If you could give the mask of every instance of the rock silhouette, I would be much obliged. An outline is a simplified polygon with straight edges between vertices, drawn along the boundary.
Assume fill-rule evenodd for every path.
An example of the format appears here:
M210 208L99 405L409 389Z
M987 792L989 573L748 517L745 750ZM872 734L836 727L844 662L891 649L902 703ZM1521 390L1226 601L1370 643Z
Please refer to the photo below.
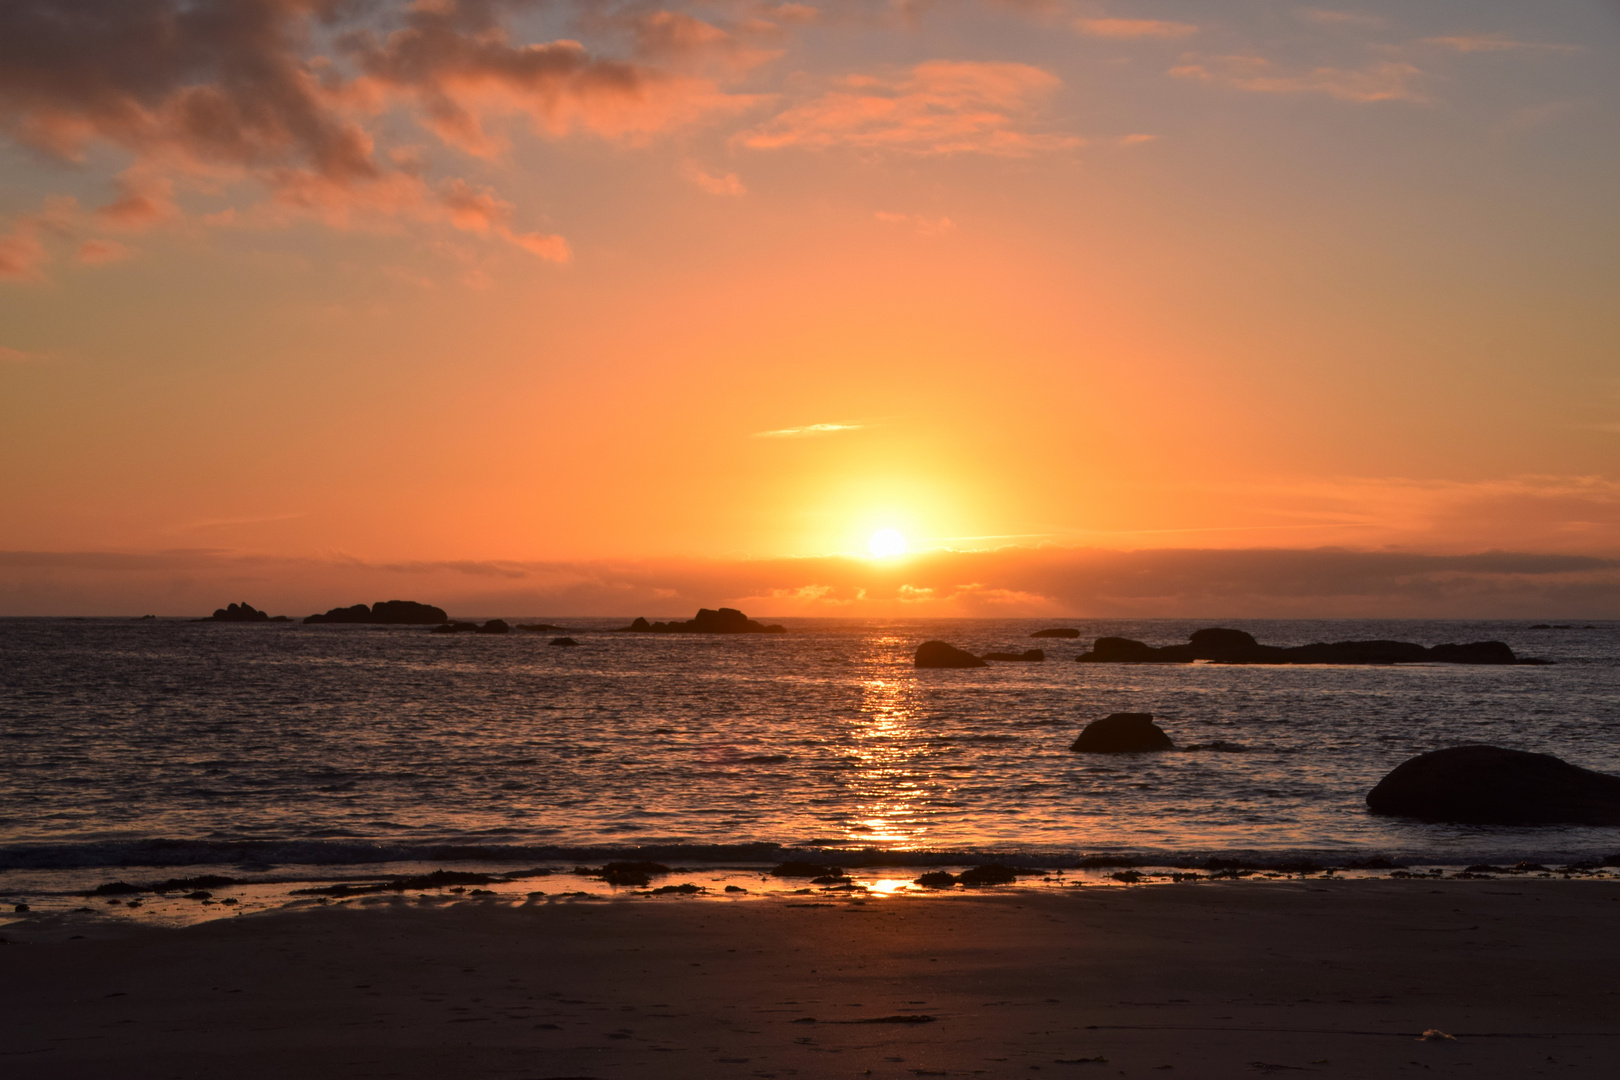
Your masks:
M344 608L334 608L323 614L313 614L302 621L307 624L433 625L450 622L442 608L412 601L392 600L377 603L371 606L359 604Z
M1620 825L1620 777L1580 768L1551 755L1531 753L1486 745L1467 745L1428 752L1402 763L1382 779L1365 797L1371 812L1438 822L1513 825L1548 824Z
M506 634L511 632L511 627L501 619L493 619L481 625L475 622L463 621L447 621L433 627L431 632L443 634L460 633Z
M1080 638L1080 630L1071 628L1050 628L1034 632L1029 636L1035 638Z
M549 641L548 645L552 647L578 647L580 643L570 637L557 637Z
M1011 662L1042 662L1046 658L1043 649L1030 649L1022 653L994 652L984 654L983 659L988 661Z
M630 625L615 632L646 633L697 633L720 634L765 633L786 633L786 628L780 625L765 625L749 618L739 610L730 608L700 609L694 619L685 621L651 622L639 616Z
M272 621L268 613L254 608L245 602L239 604L231 603L226 608L216 609L208 621L235 622L265 622ZM279 621L287 621L284 616Z
M1016 883L1017 872L1011 868L1001 864L987 864L974 867L962 872L956 879L960 884L969 887L981 887L994 885Z
M1069 748L1074 752L1097 753L1130 753L1164 751L1175 748L1172 739L1160 728L1153 723L1153 713L1115 713L1087 725Z
M1243 664L1384 664L1430 662L1469 664L1546 664L1550 661L1518 658L1505 643L1494 641L1426 646L1413 643L1381 640L1320 643L1289 647L1262 645L1246 632L1222 627L1196 630L1187 644L1156 647L1124 637L1104 637L1096 639L1091 650L1076 658L1081 662L1132 663L1189 663L1196 660Z
M972 654L941 641L925 641L917 648L914 658L914 666L918 668L971 668L988 666L986 661Z

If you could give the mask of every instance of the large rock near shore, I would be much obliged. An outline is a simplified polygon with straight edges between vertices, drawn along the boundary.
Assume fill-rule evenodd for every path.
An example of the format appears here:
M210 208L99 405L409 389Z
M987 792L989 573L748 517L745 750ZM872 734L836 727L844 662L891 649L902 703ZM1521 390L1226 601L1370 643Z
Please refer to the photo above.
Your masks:
M1087 725L1069 749L1074 752L1097 753L1131 753L1163 751L1173 749L1175 745L1169 735L1153 723L1153 714L1141 713L1115 713Z
M766 625L749 618L739 610L723 607L718 609L700 609L694 619L685 621L651 622L642 617L636 618L629 626L621 628L617 632L642 633L704 633L711 634L786 633L785 627L776 624Z
M918 668L971 668L988 666L986 661L964 650L959 649L944 642L935 640L922 643L917 649L914 658L914 665Z
M1574 766L1552 755L1531 753L1486 745L1467 745L1424 753L1401 764L1382 779L1365 798L1373 813L1438 822L1509 825L1557 824L1620 825L1620 778Z
M1097 638L1092 649L1076 658L1081 662L1127 663L1189 663L1199 660L1221 663L1258 664L1318 664L1347 665L1437 662L1468 664L1544 664L1548 661L1518 658L1504 642L1490 641L1461 644L1448 643L1428 647L1414 643L1382 640L1348 641L1284 647L1260 644L1247 632L1227 628L1205 628L1192 633L1187 644L1156 647L1124 637Z

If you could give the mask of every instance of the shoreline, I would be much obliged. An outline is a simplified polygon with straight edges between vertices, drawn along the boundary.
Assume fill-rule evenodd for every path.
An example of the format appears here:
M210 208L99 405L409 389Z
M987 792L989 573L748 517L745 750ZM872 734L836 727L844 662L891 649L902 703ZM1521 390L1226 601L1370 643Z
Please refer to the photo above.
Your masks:
M816 877L809 871L777 876L772 864L686 864L655 870L642 881L605 880L597 868L563 863L514 870L486 863L396 863L357 867L284 867L257 873L225 865L157 868L47 872L0 872L0 931L41 918L77 918L173 927L313 906L367 904L396 899L442 904L477 898L503 903L555 902L560 899L622 900L653 899L673 894L704 901L739 902L798 897L827 899L922 897L944 899L1005 893L1038 894L1100 888L1122 889L1242 881L1254 884L1321 883L1357 881L1462 881L1581 880L1620 883L1620 866L1595 861L1572 865L1481 865L1413 864L1318 868L1225 862L1196 869L1104 857L1085 865L1048 868L1010 863L1005 867L1013 876L987 884L924 884L924 875L959 874L983 863L850 866L837 877Z
M991 890L930 902L919 896L772 897L723 905L680 897L507 901L490 897L422 901L397 896L273 911L175 929L73 916L37 916L0 948L0 1024L7 1056L31 1074L64 1077L174 1075L476 1077L755 1077L1132 1075L1159 1070L1218 1079L1287 1069L1369 1077L1452 1068L1467 1076L1597 1075L1620 1044L1612 978L1620 946L1606 931L1620 904L1620 881L1567 882L1522 876L1507 880L1215 881L1202 886Z

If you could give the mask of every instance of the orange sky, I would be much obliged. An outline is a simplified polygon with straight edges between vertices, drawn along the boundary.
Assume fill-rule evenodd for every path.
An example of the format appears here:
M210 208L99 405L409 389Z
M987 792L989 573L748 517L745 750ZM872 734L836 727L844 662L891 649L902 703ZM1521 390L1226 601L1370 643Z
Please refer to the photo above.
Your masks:
M506 594L428 578L389 582L483 603L635 613L667 593L670 610L740 598L797 612L893 609L877 567L865 609L824 556L862 551L875 528L899 528L914 550L1003 551L996 559L919 563L909 611L960 614L984 589L1031 613L1230 604L1251 613L1415 611L1393 583L1352 604L1306 588L1291 600L1185 589L1118 601L1028 575L1029 550L1257 549L1620 557L1620 328L1611 311L1617 290L1620 13L1591 2L1375 4L1333 9L1266 3L629 4L204 2L19 1L0 10L0 532L0 552L155 557L122 586L84 564L0 560L0 614L217 606L240 559L260 568L242 584L307 607L352 602L403 564L619 567L622 588L584 595L534 581ZM1500 611L1568 606L1620 615L1611 567L1569 593L1519 592ZM1425 614L1496 611L1480 596L1430 596Z

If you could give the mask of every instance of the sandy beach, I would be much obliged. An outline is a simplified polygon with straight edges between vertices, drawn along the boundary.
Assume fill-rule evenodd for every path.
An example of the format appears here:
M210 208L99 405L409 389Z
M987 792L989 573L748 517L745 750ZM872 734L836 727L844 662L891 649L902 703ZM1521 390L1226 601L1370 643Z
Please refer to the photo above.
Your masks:
M1106 1076L1157 1073L1216 1078L1305 1071L1355 1078L1441 1071L1459 1076L1606 1075L1619 1042L1620 944L1607 928L1620 911L1620 886L1606 882L1508 879L1492 881L1319 881L997 891L972 896L708 901L673 897L533 902L385 900L248 915L175 930L67 916L12 923L0 948L0 1071L12 1076L91 1077L716 1077ZM1433 1028L1455 1037L1419 1039Z

